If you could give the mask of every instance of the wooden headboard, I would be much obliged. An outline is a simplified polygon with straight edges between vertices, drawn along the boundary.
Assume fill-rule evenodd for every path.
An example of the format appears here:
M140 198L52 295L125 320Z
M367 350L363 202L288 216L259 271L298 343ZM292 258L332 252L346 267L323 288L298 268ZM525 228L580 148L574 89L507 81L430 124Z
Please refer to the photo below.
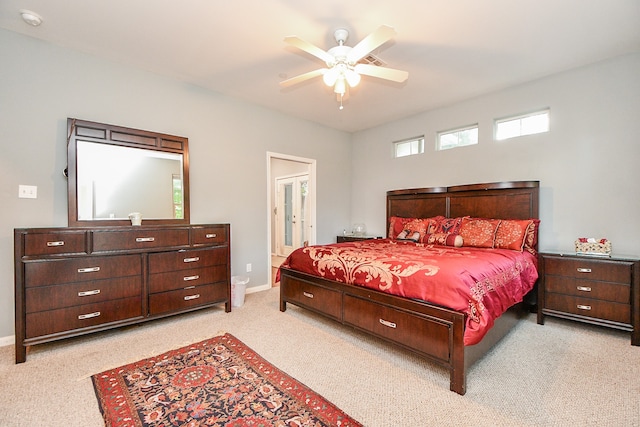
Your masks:
M526 219L539 217L538 207L539 199L539 181L513 181L492 183L411 189L387 191L387 226L391 216L419 218L427 218L440 215L447 217L454 217L469 216L483 218L508 219Z

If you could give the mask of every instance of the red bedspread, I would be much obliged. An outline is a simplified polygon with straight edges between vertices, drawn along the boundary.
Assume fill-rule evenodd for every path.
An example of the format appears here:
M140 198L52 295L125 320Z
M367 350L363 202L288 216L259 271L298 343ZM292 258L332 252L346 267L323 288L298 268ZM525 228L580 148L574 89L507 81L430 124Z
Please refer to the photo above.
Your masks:
M538 276L536 258L531 253L500 249L484 249L469 247L456 248L382 239L301 248L293 252L281 266L340 282L362 286L409 298L421 300L466 313L465 345L477 344L494 324L494 320L514 304L522 301L524 296L532 289Z

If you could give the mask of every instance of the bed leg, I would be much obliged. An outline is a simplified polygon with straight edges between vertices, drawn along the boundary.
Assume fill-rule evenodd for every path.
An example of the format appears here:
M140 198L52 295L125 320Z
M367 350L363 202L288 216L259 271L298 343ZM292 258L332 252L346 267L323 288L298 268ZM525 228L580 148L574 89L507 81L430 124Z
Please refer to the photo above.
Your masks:
M452 368L450 374L450 390L457 393L461 395L465 395L466 391L466 377L464 368Z

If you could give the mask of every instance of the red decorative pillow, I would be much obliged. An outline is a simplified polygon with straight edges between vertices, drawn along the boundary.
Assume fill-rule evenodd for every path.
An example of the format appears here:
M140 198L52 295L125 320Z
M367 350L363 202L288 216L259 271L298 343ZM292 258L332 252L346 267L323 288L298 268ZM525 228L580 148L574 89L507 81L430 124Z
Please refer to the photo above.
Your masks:
M462 220L459 233L463 239L463 245L484 248L493 248L497 229L501 221L501 220L494 219L474 218L464 217Z
M425 234L432 232L438 220L444 217L438 217L421 219L417 218L405 218L392 216L390 220L388 238L393 239L407 239L406 235L411 235L416 232L419 234L418 242L423 238ZM405 231L404 235L400 236Z
M524 243L524 250L528 251L534 255L537 255L538 236L538 232L540 221L539 219L532 219L533 225L528 228Z
M429 244L433 244L437 245L459 247L463 246L463 239L460 235L456 234L446 233L434 233L432 234L426 234L423 239L423 243Z
M458 234L460 229L461 222L464 217L451 218L439 217L439 218L432 232L430 233L436 234L443 233L454 234Z
M530 228L534 227L533 221L529 219L530 220L502 220L496 232L495 241L495 248L522 251L524 247L526 238Z

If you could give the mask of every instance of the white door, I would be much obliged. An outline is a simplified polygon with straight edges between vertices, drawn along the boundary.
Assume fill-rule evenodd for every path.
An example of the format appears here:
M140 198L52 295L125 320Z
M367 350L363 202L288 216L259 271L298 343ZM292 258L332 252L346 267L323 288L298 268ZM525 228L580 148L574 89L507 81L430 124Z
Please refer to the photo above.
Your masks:
M287 256L294 250L300 247L308 245L309 239L310 224L309 215L309 174L279 178L276 179L277 202L276 211L276 251L278 256Z

